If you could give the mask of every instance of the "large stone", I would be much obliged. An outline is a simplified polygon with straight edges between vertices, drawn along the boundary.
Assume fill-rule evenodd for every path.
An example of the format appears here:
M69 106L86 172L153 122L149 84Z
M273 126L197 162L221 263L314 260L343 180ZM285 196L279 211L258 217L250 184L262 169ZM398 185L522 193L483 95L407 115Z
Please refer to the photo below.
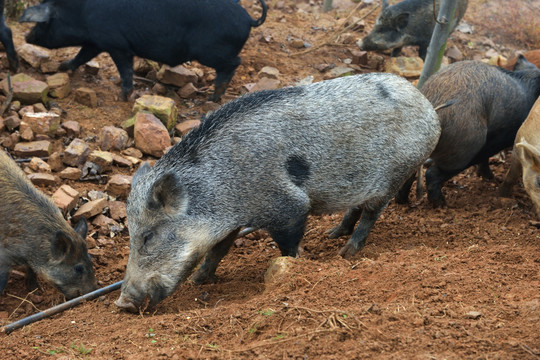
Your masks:
M144 110L152 113L158 118L159 118L168 130L171 130L176 123L176 121L178 114L178 110L173 100L169 98L155 95L143 95L136 100L133 109L134 113Z
M106 172L111 170L113 161L113 154L109 152L105 151L94 150L90 154L88 158L88 160L96 164L100 167L101 171L102 172Z
M187 83L189 84L184 85L177 93L181 98L186 99L194 98L197 94L197 88L191 83Z
M35 135L40 134L44 134L52 137L58 129L60 122L60 118L57 114L50 112L40 112L36 113L28 112L24 114L22 121L26 123L30 126L32 130Z
M74 138L75 137L79 136L81 129L80 123L74 120L67 120L61 124L62 128L66 131L67 136Z
M182 64L175 67L171 67L167 65L163 65L157 74L157 78L160 82L181 87L189 83L197 83L198 78L195 72L191 70L186 68Z
M79 168L71 167L67 167L58 173L59 177L63 179L75 180L79 180L81 176L82 172Z
M175 126L176 131L182 135L186 134L193 129L198 127L201 123L201 121L199 120L186 120L179 123Z
M121 220L126 218L127 217L126 206L125 202L119 201L109 201L108 203L109 211L111 218L115 220Z
M85 163L89 155L90 151L89 147L83 140L76 138L69 145L64 152L63 162L69 166L76 167Z
M32 171L36 172L47 173L51 173L51 168L49 164L40 158L36 157L33 157L28 164L28 166Z
M266 77L262 77L251 89L251 91L272 90L279 88L281 82L277 79L271 79Z
M56 184L59 180L57 177L51 174L47 173L33 173L28 175L29 180L35 185L40 186L51 186Z
M268 66L264 66L260 71L259 70L258 77L261 78L265 77L271 79L278 79L278 78L280 74L279 70L276 68Z
M36 80L28 75L21 73L11 76L11 83L13 91L13 99L18 100L22 103L27 104L31 104L39 102L47 103L47 96L49 89L48 85L44 82ZM0 88L3 93L7 95L9 92L7 79L5 79L0 82Z
M50 167L52 171L58 172L62 170L64 166L62 162L61 156L59 152L55 152L51 154L50 154L49 158L47 162Z
M70 79L68 73L57 73L48 77L47 78L47 83L49 87L50 91L49 92L50 96L61 99L66 97L70 93L71 89Z
M90 201L80 206L78 210L73 215L73 220L78 221L81 217L90 218L101 213L107 205L107 198L101 198L96 200Z
M144 153L157 157L161 157L171 145L170 137L167 130L161 121L151 113L143 111L137 112L134 128L134 132L135 146Z
M281 256L273 260L272 261L264 276L264 279L266 286L285 283L285 281L289 281L295 275L292 271L294 263L298 260L292 257L285 256Z
M419 77L421 73L423 66L423 60L418 57L405 57L402 56L398 57L392 57L387 60L385 66L385 71L396 74L403 77L410 78Z
M75 90L75 100L81 104L92 108L96 108L98 104L97 99L97 95L95 91L89 88L85 87L82 87Z
M21 120L17 114L16 114L8 116L4 120L4 124L8 131L12 132L16 129L21 125Z
M68 185L64 184L51 196L56 205L60 208L63 213L66 213L72 210L76 205L78 201L79 197L79 192L73 188Z
M25 158L28 157L46 157L51 153L52 149L52 145L50 141L44 140L40 140L42 141L37 141L21 143L17 143L14 148L14 152L16 156Z
M131 188L132 176L125 175L119 174L114 174L110 179L106 187L106 191L110 194L118 198L127 198Z
M46 61L50 58L50 52L43 48L26 43L17 48L17 52L20 57L34 68L39 69L41 64Z
M101 129L99 140L100 138L100 149L107 151L112 149L121 151L127 147L129 142L129 137L127 132L123 129L112 126L106 126Z

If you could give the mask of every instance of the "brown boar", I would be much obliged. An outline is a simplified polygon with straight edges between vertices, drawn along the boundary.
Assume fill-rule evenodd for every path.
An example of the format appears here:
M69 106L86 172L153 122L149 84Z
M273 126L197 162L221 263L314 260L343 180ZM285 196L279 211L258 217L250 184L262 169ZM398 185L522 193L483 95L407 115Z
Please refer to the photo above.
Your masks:
M53 201L35 188L15 162L4 151L0 151L0 293L5 289L12 267L18 265L27 266L27 285L31 290L37 286L36 274L40 275L45 280L54 284L68 299L73 298L93 290L97 287L92 264L87 249L85 239L88 227L85 219L81 220L73 229L67 222Z

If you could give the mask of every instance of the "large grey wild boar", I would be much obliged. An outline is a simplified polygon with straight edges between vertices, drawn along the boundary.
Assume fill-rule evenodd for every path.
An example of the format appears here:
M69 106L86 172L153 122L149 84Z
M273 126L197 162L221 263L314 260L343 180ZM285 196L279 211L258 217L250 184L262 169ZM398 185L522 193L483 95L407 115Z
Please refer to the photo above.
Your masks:
M76 297L96 289L97 285L92 264L87 249L86 244L87 222L81 219L74 229L68 224L53 201L35 188L21 169L4 151L0 151L0 294L4 290L9 278L10 272L13 266L21 265L27 267L26 278L27 285L30 291L37 287L36 274L55 285L68 299Z
M228 251L240 228L247 226L267 230L278 245L283 255L296 256L308 214L329 213L349 209L342 223L330 233L333 237L354 233L340 254L350 257L362 248L367 236L380 214L405 180L429 155L436 145L441 130L437 116L428 100L406 80L395 75L373 73L324 81L310 85L249 94L227 104L208 116L198 129L192 131L159 160L153 168L144 164L135 174L127 205L130 240L130 253L121 295L115 304L130 311L136 311L148 297L152 306L173 292L179 283L187 278L204 256L204 260L192 279L199 283L212 280L219 262ZM360 219L359 225L353 233L355 224Z

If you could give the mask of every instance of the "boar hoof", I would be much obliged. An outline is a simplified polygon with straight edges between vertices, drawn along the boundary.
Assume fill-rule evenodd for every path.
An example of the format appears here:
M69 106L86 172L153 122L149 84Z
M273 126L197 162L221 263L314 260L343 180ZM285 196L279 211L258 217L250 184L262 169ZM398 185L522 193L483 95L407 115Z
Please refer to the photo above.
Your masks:
M339 255L346 259L350 258L356 254L360 249L357 249L354 245L350 244L346 244L341 250Z
M196 272L192 277L192 282L199 285L217 283L218 279L215 274L209 274Z
M349 231L340 226L338 226L331 229L326 232L331 239L338 238L342 236L348 235L352 234L352 231Z

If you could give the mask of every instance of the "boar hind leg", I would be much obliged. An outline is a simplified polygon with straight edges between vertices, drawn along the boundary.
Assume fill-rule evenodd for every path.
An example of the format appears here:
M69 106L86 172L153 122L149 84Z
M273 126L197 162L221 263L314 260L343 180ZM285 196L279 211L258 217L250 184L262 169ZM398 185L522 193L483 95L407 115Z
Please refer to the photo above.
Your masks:
M407 204L409 199L409 195L412 184L415 180L416 174L413 174L402 186L395 197L395 199L396 203L401 204Z
M337 238L345 235L349 235L353 233L355 225L360 218L362 211L361 207L354 207L349 209L338 226L333 228L327 232L330 238Z
M10 69L14 72L17 72L19 64L18 57L14 47L14 44L12 38L12 33L10 29L5 25L3 16L0 22L0 42L4 45L6 52Z
M426 186L428 195L428 199L431 204L435 207L441 207L446 205L446 201L442 192L442 187L445 182L452 177L460 172L462 170L452 171L443 171L435 164L426 170L425 176L426 182Z
M477 175L482 177L485 180L490 180L494 179L494 175L489 166L489 159L485 159L477 165Z
M89 45L84 45L80 50L76 56L71 60L62 62L59 68L60 71L65 71L72 70L72 71L76 69L80 66L86 63L98 55L102 52L99 48Z
M128 97L133 89L133 73L134 75L133 66L133 56L124 52L120 51L109 52L109 53L115 64L119 72L122 82L122 96L124 101L127 101Z
M220 66L215 68L216 70L216 78L214 84L214 93L209 99L214 102L219 102L222 96L225 92L227 88L235 73L237 67L240 65L241 61L239 57L235 57L233 60L224 65L220 63Z
M357 227L352 236L346 244L340 251L340 255L345 258L348 258L354 255L364 247L366 238L370 232L383 209L386 207L386 203L385 205L374 210L365 208L362 210L360 221Z
M236 229L236 230L232 232L224 239L217 244L207 253L203 262L195 273L192 277L192 281L197 284L210 283L216 282L217 280L215 272L221 260L228 252L234 241L235 240L240 229Z

